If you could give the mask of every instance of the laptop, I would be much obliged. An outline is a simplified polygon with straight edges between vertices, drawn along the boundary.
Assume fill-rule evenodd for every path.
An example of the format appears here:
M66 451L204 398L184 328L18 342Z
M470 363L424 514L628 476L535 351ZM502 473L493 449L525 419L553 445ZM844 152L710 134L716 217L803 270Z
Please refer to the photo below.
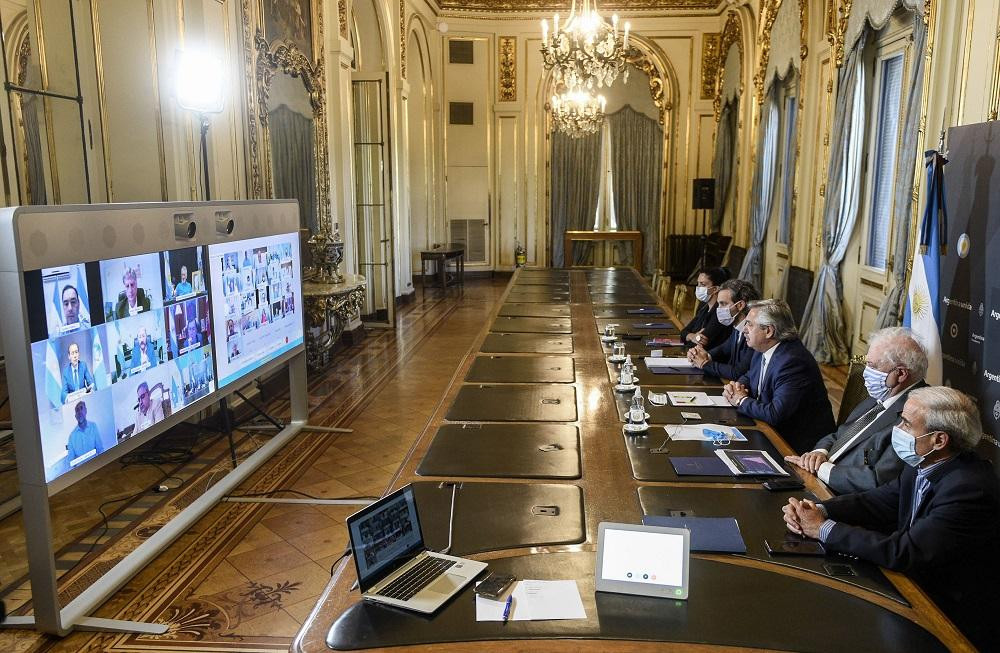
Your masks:
M361 593L363 599L424 613L433 613L487 568L487 563L428 551L424 543L412 486L408 485L388 495L348 518L347 525Z

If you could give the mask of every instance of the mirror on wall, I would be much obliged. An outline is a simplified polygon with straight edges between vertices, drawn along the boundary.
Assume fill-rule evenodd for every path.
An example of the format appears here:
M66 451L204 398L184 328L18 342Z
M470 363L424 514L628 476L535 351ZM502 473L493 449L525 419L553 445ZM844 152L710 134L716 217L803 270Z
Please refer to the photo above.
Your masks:
M251 192L253 196L298 199L300 207L300 224L305 234L334 231L330 211L330 193L326 136L325 100L320 44L322 37L316 4L307 0L264 0L249 18L255 26L253 42L245 45L254 53L254 68L249 96L257 101L249 114L251 172Z

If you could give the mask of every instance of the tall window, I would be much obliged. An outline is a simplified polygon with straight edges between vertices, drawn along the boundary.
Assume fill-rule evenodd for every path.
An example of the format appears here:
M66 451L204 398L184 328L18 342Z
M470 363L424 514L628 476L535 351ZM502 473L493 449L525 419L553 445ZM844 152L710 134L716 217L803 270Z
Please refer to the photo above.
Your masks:
M876 72L876 85L878 102L875 126L876 130L873 152L871 194L869 201L870 210L868 245L865 264L876 269L885 269L889 243L889 231L891 223L900 121L900 108L901 88L904 65L904 54L900 52L878 60Z
M782 177L782 193L779 207L780 213L778 235L777 239L779 243L788 245L790 241L794 184L794 175L796 160L797 100L796 96L787 96L784 101L783 124L783 146L781 155Z

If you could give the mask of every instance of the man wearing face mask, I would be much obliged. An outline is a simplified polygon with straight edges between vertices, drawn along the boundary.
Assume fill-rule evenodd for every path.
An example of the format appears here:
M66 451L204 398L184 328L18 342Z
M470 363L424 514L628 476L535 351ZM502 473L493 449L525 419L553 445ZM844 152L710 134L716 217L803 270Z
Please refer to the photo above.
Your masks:
M737 279L731 279L722 284L717 297L716 317L720 324L727 327L734 327L731 334L722 344L707 350L699 344L688 351L688 360L709 375L727 379L738 379L749 370L754 351L749 347L743 334L743 323L747 315L749 303L760 299L759 293L750 283Z
M700 344L703 348L709 349L724 343L730 334L731 327L722 325L717 318L716 312L717 298L720 286L731 277L728 269L720 268L704 268L699 272L695 292L696 297L701 304L691 321L685 326L680 335L681 341L685 347L690 348Z
M892 432L910 391L926 385L923 380L928 364L926 351L908 328L892 327L874 332L869 338L870 344L863 376L870 397L859 404L837 431L821 439L813 450L800 456L785 456L786 460L819 477L836 494L868 490L896 478L902 470L904 464L892 449Z
M947 387L923 387L909 392L898 425L892 431L892 447L907 466L897 479L871 490L833 498L820 503L792 498L783 509L785 523L790 531L822 541L828 551L851 555L912 576L976 646L992 651L1000 639L1000 621L996 618L1000 605L1000 556L1000 486L992 464L973 453L983 433L977 405L965 394Z

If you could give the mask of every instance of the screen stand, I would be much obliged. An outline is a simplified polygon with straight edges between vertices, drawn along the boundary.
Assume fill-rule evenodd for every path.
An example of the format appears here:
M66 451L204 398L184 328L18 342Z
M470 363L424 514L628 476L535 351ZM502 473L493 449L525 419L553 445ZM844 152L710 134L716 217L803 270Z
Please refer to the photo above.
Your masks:
M89 631L145 634L152 635L160 635L167 632L168 626L164 624L89 617L83 617L74 624L74 630ZM34 617L25 616L10 616L0 624L0 628L32 628L36 625Z

